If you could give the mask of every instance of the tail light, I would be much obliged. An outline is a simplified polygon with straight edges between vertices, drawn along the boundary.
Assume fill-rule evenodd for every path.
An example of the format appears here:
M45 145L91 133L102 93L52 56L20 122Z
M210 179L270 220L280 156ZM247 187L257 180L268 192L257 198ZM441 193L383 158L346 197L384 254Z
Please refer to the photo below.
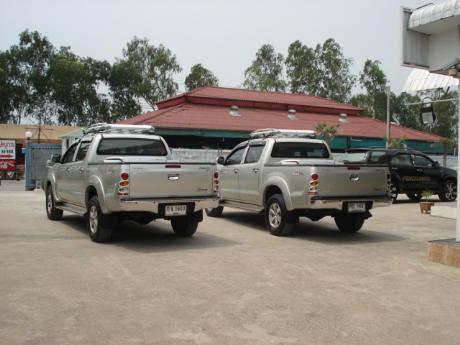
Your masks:
M219 172L215 171L213 174L213 190L214 192L218 192L219 190Z
M307 194L310 195L317 195L319 191L319 187L320 183L319 178L319 174L317 173L312 173L310 176L310 180L309 182Z
M129 194L129 173L127 172L122 172L120 175L120 180L118 183L118 195L123 196L128 196Z

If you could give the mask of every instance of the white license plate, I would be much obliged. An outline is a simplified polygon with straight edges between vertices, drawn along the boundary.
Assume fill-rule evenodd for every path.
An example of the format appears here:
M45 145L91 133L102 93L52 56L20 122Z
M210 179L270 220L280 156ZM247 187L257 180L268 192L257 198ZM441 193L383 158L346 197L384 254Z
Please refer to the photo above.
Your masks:
M187 205L166 205L165 208L165 216L173 216L186 215L187 213Z
M349 213L355 213L364 212L366 211L366 207L365 203L361 202L351 202L347 204L347 209Z

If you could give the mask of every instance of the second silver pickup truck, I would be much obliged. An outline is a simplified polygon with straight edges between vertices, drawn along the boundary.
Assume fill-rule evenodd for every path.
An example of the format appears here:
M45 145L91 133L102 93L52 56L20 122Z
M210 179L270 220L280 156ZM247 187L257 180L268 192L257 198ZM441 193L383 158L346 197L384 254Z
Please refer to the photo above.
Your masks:
M49 164L48 174L44 184L46 195L46 209L48 218L52 220L60 220L64 210L86 216L89 235L93 241L102 242L110 240L113 225L122 220L133 220L141 224L146 224L157 218L169 219L175 233L180 236L193 236L202 217L202 209L217 206L217 174L214 163L187 163L171 161L171 153L163 138L154 134L152 126L140 126L99 124L89 128L86 135L70 147L62 157L54 157Z
M279 236L288 235L302 215L316 221L326 216L333 216L339 229L344 232L355 232L360 230L365 220L371 216L372 207L390 205L389 187L390 177L387 167L381 166L335 164L328 145L323 140L313 139L314 133L309 131L261 130L253 133L252 139L237 145L226 158L219 156L218 161L220 169L220 207L205 210L209 216L219 217L226 206L264 213L266 224L272 234Z

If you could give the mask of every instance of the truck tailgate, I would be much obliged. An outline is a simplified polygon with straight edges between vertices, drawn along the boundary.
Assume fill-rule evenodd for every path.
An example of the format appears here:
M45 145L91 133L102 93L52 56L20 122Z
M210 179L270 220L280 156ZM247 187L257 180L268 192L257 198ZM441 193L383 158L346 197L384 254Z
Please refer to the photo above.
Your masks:
M388 181L388 170L386 167L366 166L353 166L335 165L333 166L316 166L313 170L319 174L319 197L354 197L381 196L387 193Z
M187 197L201 197L213 195L213 175L215 168L214 164L180 163L141 164L131 164L129 167L130 184L129 193L129 198L154 198Z

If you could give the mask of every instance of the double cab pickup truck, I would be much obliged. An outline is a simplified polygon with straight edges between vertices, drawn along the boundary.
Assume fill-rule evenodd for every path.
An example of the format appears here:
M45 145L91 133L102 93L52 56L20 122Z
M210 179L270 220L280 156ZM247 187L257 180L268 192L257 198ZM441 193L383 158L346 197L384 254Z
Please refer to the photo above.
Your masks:
M89 235L93 241L100 242L110 241L113 225L123 220L132 220L144 225L158 218L170 220L174 232L179 236L192 236L203 218L203 209L218 206L217 190L218 178L214 163L187 163L172 161L170 149L163 138L155 134L152 126L118 125L97 124L88 128L85 135L77 142L70 146L63 156L53 156L49 164L48 173L43 188L46 194L46 212L49 220L61 220L64 210L86 216Z
M301 216L317 221L327 216L332 216L341 232L356 232L360 230L365 220L371 216L370 210L377 206L385 206L391 203L389 195L389 172L387 166L367 165L350 165L336 164L328 146L323 140L314 139L314 132L268 129L252 132L251 139L236 146L226 158L220 156L217 161L220 173L220 181L219 185L220 201L219 207L205 210L209 217L220 217L225 206L247 210L264 214L266 225L272 234L279 236L288 235Z
M428 191L438 195L441 201L455 201L457 197L457 172L452 169L440 166L440 164L421 152L409 149L385 149L381 148L369 149L363 149L358 148L348 150L345 160L348 164L354 164L385 165L389 168L391 175L391 195L394 202L401 193L406 193L408 198L414 201L420 201L423 191Z

